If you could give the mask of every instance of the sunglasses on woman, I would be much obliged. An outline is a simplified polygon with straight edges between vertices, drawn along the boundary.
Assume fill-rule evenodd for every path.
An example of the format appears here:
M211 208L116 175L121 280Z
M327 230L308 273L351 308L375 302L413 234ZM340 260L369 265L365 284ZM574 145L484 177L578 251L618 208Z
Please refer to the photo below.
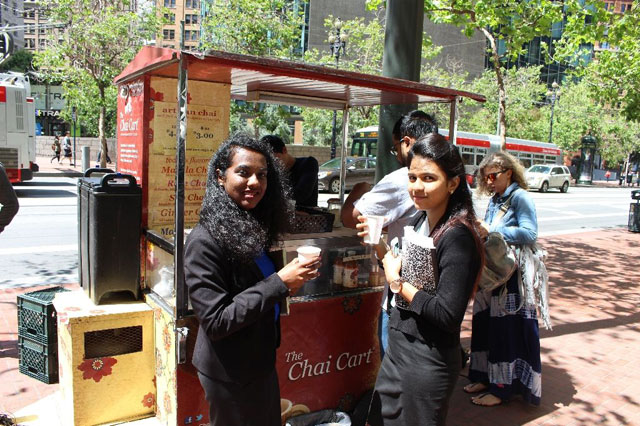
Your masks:
M493 182L497 179L499 175L507 171L507 170L504 170L504 169L497 172L490 173L486 175L485 179L491 182Z

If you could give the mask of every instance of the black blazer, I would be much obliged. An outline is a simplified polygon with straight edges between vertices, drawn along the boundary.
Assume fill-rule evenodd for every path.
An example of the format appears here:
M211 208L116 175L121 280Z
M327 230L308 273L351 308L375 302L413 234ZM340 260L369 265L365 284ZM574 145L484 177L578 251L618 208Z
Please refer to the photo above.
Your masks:
M245 383L272 371L275 366L275 355L280 336L279 322L275 317L275 305L288 296L288 288L276 273L264 278L257 264L246 265L228 260L220 246L203 227L197 225L190 234L185 245L185 278L192 306L200 324L193 357L193 364L198 371L216 380L239 383Z

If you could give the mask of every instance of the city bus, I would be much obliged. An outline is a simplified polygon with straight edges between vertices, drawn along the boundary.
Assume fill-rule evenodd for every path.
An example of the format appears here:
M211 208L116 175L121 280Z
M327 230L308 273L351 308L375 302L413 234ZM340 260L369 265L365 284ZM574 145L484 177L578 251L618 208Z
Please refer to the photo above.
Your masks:
M480 134L468 132L457 131L456 144L460 150L465 166L468 182L473 185L475 184L474 178L478 165L487 154L501 149L500 137L496 135ZM506 142L506 150L519 160L526 169L535 164L562 164L563 157L562 152L558 146L552 143L507 137ZM378 126L370 126L358 130L354 133L351 151L351 156L375 157L377 148ZM448 130L440 128L439 133L448 138Z

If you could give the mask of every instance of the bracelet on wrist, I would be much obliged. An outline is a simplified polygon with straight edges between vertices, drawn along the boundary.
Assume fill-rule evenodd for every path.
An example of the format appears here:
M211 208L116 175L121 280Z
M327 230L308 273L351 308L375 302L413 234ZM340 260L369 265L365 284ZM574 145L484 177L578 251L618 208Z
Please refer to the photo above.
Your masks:
M399 279L392 280L389 284L390 289L392 293L398 293L402 290L403 282L404 280L401 278L397 278Z

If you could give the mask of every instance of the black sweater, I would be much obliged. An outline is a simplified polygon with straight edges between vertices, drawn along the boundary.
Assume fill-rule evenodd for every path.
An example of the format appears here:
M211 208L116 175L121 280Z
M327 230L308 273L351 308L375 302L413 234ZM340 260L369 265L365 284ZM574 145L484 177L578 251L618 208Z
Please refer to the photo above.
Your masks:
M425 343L443 347L449 347L457 345L460 339L460 328L480 265L481 259L476 247L472 233L467 227L460 225L446 231L436 244L436 254L438 265L439 279L435 296L421 290L416 293L410 305L410 311L392 307L389 326L406 334L417 338Z

